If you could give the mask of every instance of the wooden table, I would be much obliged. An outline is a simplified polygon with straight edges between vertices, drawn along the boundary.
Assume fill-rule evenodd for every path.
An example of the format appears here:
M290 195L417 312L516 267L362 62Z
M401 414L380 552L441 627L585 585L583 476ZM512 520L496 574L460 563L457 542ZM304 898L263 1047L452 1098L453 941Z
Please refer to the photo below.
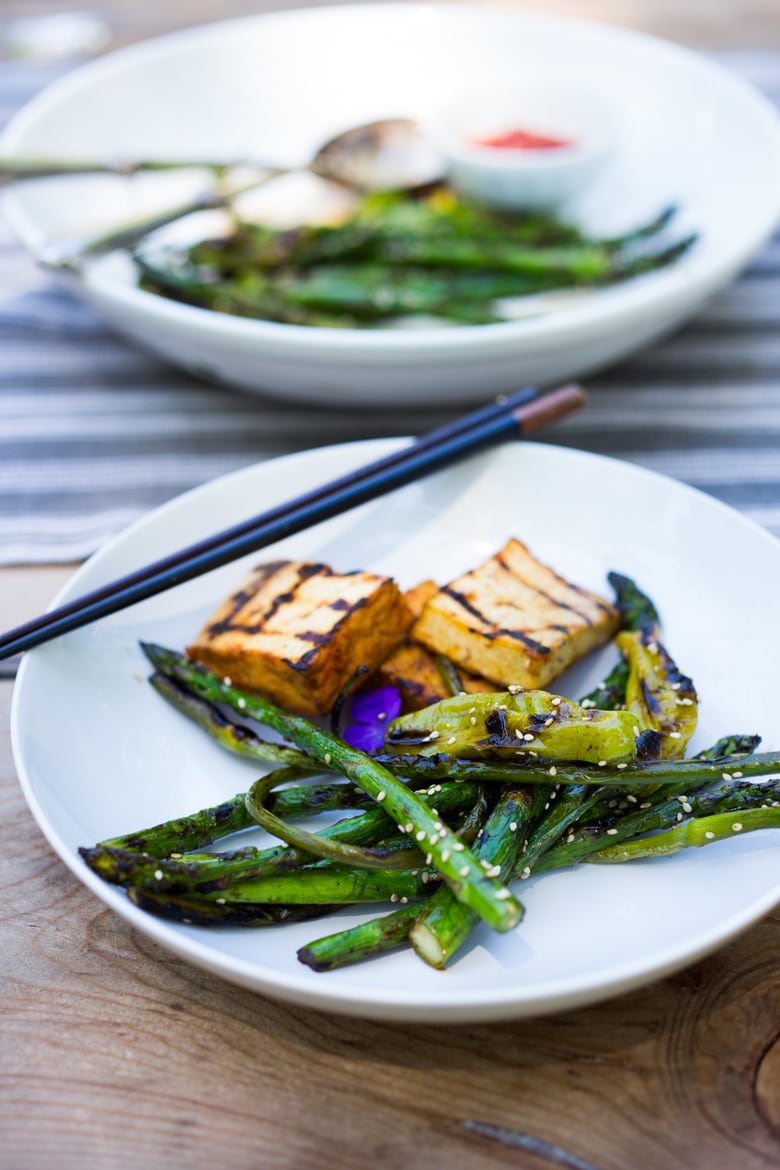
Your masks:
M106 909L70 875L46 844L25 806L15 779L8 734L11 679L0 679L0 882L6 905L1 928L3 1058L0 1076L0 1168L11 1170L113 1170L120 1167L343 1168L480 1170L505 1166L581 1170L749 1170L780 1166L780 909L707 960L674 977L605 1005L533 1022L457 1028L407 1027L347 1020L284 1006L232 987L171 957ZM700 44L779 45L780 23L771 1L679 4L592 2L554 5L557 10L608 18ZM258 7L239 3L128 6L117 0L102 5L126 40L172 25ZM39 611L69 574L69 568L0 569L0 625L7 627ZM59 3L9 4L8 13L57 10Z

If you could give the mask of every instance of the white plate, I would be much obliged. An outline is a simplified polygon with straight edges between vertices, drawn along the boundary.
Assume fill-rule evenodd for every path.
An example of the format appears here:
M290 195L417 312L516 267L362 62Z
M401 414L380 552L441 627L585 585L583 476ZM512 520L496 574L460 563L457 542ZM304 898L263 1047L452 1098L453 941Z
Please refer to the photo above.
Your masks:
M431 970L408 951L330 974L316 974L296 962L296 949L305 942L372 915L347 910L318 922L259 930L211 930L163 922L133 907L122 892L99 881L80 861L76 848L217 802L248 787L257 767L229 756L160 699L146 684L147 665L136 645L139 637L182 647L243 571L234 564L34 651L24 659L13 701L13 742L24 793L38 822L54 848L84 883L133 925L184 958L249 988L313 1007L382 1018L461 1022L542 1013L601 999L676 969L718 945L770 909L780 896L780 831L761 832L662 860L614 867L583 866L519 884L528 915L516 932L501 936L480 928L471 946L445 974ZM670 649L696 682L703 699L695 745L704 746L727 732L762 732L767 748L780 748L780 664L769 648L780 645L776 582L780 574L780 543L726 507L686 486L619 462L550 445L506 446L275 546L272 553L321 559L343 570L367 567L394 574L405 587L430 574L442 581L485 558L513 533L526 541L537 555L579 583L604 591L606 571L614 567L633 575L658 600ZM392 450L398 440L329 447L260 464L187 493L132 527L89 561L60 594L61 602L251 513ZM595 685L615 655L607 649L572 671L560 686L574 696Z
M293 399L364 406L467 402L530 382L549 383L602 368L673 328L734 276L771 232L780 212L780 125L775 110L746 83L687 50L622 29L537 14L491 8L380 4L276 13L195 29L130 48L84 67L47 90L14 119L0 141L2 153L76 156L258 157L299 166L333 132L380 116L411 115L425 121L445 102L512 85L518 79L596 88L615 111L616 146L608 166L572 212L594 231L614 232L648 218L673 199L684 208L678 229L699 229L702 240L685 258L667 270L600 292L543 318L471 328L360 331L314 329L241 319L175 303L134 288L132 265L120 255L93 265L79 282L81 291L119 330L194 373ZM16 231L34 252L45 242L147 212L202 187L205 177L146 175L127 181L101 176L26 184L8 192L5 204Z

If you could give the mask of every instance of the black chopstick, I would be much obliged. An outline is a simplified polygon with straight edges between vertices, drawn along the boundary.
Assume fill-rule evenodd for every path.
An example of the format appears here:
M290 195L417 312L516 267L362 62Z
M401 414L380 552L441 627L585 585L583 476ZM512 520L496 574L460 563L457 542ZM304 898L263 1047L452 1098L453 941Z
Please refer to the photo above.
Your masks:
M427 475L503 438L524 436L584 404L584 390L572 384L540 397L531 389L522 390L428 434L406 448L226 530L153 563L0 636L0 659L17 654L202 574Z

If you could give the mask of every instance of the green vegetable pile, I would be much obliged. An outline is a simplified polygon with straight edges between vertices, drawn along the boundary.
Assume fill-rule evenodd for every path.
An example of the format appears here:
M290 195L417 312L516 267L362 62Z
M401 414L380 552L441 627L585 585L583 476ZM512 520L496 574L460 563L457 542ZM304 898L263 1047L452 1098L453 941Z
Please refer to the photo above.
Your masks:
M670 207L648 224L612 239L592 239L575 227L545 213L502 214L458 200L448 189L439 188L424 196L402 193L365 194L353 215L339 226L306 226L284 230L238 221L232 234L183 249L140 248L135 255L142 289L185 303L225 313L297 325L360 328L419 314L458 324L490 324L507 318L501 302L526 295L580 287L602 287L650 272L675 262L696 238L689 235L670 244L656 242L675 212Z
M347 904L394 902L394 910L359 926L317 939L297 952L300 961L323 972L409 944L429 965L444 967L480 920L499 932L515 928L524 913L513 881L583 862L605 864L657 857L780 824L780 753L758 753L759 736L729 735L689 760L683 754L696 725L697 692L663 647L656 608L628 577L610 574L623 625L616 642L624 658L599 687L576 703L539 691L457 695L391 723L382 755L368 756L328 731L222 679L173 650L146 644L143 648L155 670L150 680L157 692L231 753L275 767L244 792L212 808L80 850L87 865L104 880L123 886L133 902L152 913L189 924L263 926L319 917ZM241 847L230 852L212 852L213 842L259 824L281 842L268 848ZM313 834L290 822L343 809L352 814ZM267 743L245 720L250 719L282 735L286 743Z

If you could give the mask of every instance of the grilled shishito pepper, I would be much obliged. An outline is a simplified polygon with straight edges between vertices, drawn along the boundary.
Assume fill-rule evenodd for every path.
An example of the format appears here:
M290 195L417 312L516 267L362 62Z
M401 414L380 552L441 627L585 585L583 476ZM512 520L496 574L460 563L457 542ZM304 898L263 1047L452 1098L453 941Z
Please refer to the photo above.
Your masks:
M697 725L697 694L691 679L682 674L660 641L658 627L652 623L643 623L638 630L620 632L615 642L629 665L629 675L626 687L626 709L637 716L643 730L660 733L654 756L664 759L682 758L687 744Z
M635 759L638 753L637 741L642 729L639 718L633 712L584 709L574 702L541 690L530 690L520 693L464 694L443 700L424 709L398 718L388 728L385 745L416 754L431 755L443 749L455 756L472 759L494 756L533 760L534 756L552 760L616 763Z

